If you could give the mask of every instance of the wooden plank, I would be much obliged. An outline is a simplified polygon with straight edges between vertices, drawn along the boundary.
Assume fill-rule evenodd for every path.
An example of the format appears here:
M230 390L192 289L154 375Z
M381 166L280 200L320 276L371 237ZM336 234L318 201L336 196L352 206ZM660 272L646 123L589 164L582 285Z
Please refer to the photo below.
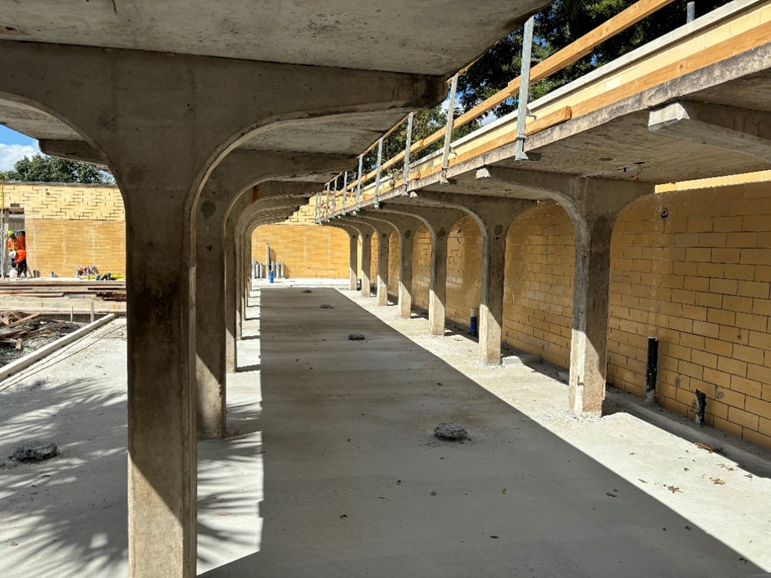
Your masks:
M41 315L40 311L37 313L33 314L19 320L13 323L8 324L8 327L13 327L17 325L19 325L25 322L37 317Z
M573 117L582 116L628 97L705 67L771 42L771 21L698 52L691 56L665 66L635 80L573 105Z
M641 0L608 20L602 25L588 33L561 50L549 57L532 69L531 82L542 80L566 67L587 55L597 46L606 40L614 36L676 0Z

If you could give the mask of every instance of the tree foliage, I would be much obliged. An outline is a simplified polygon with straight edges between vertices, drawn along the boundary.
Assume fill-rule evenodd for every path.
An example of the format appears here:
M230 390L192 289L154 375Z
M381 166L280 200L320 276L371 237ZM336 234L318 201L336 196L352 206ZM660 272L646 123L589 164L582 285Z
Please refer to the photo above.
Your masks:
M38 154L35 154L32 158L24 157L15 163L14 169L4 173L0 172L0 180L9 181L40 182L75 183L96 184L114 184L112 177L92 164Z
M633 26L602 43L590 54L547 79L531 86L529 100L534 100L643 45L681 26L686 23L687 0L677 0ZM535 16L533 59L540 60L558 51L604 23L609 19L637 2L637 0L557 0ZM505 87L508 83L519 75L521 60L523 30L514 32L491 49L459 79L460 104L464 110L468 110ZM731 0L699 0L696 5L698 18ZM494 114L501 116L516 109L517 99L510 99L494 109Z

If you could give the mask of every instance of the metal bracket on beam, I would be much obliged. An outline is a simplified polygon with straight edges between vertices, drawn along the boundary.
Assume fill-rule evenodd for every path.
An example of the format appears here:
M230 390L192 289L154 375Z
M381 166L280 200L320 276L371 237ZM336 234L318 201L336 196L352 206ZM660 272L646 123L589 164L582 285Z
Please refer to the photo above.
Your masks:
M449 165L449 155L451 147L452 133L454 126L454 116L456 92L457 88L458 73L452 79L449 97L447 115L447 120L442 160L441 170L440 183L447 184L446 176Z
M379 202L379 194L381 183L381 168L382 164L383 142L383 137L378 142L377 164L376 169L375 199L374 206L376 209L380 207Z
M328 220L329 216L329 212L330 204L329 206L330 188L330 183L328 182L326 186L325 210L325 220Z
M344 175L343 188L342 216L346 216L346 203L347 191L348 175L348 171L345 171Z
M406 192L409 182L410 158L410 153L414 116L414 112L410 112L408 119L408 123L406 135L405 155L404 159L403 178L403 184Z
M525 25L524 32L521 65L519 97L518 104L516 142L516 151L515 160L519 161L526 160L530 160L524 149L526 138L526 128L528 112L528 101L530 85L530 78L534 25L534 17L530 17Z
M363 155L360 155L358 165L358 174L356 194L356 204L355 208L354 213L357 213L360 207L361 197L361 191L363 168Z

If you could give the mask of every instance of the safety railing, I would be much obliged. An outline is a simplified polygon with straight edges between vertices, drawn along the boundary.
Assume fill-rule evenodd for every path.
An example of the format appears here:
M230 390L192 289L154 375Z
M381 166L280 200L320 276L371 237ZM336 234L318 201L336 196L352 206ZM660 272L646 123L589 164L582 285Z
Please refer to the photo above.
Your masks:
M413 142L413 123L415 113L411 113L358 157L358 171L354 173L342 173L326 184L324 192L316 195L316 222L359 210L364 202L377 208L384 193L398 189L408 190L410 182L440 172L440 182L445 181L450 159L453 131L475 121L509 99L519 96L518 108L513 129L495 139L481 150L486 152L502 144L516 143L515 160L528 160L524 145L528 136L570 120L574 115L574 109L569 106L546 107L545 113L529 123L528 97L530 85L546 79L591 53L599 45L675 1L673 0L640 0L571 44L548 57L531 68L533 40L534 18L530 18L525 25L523 35L522 65L519 76L510 81L505 88L454 119L455 100L458 78L475 63L468 65L449 80L450 85L446 125L428 136ZM403 150L384 161L383 152L385 139L406 125L406 143ZM363 159L376 148L378 153L375 168L367 173L363 173ZM414 161L415 155L442 141L441 156L437 150L432 156ZM473 153L468 152L452 159L456 163ZM383 179L383 171L390 171L388 178ZM689 21L693 19L693 12L689 10ZM487 130L483 127L470 135ZM401 163L401 170L394 170ZM766 4L762 0L754 4Z

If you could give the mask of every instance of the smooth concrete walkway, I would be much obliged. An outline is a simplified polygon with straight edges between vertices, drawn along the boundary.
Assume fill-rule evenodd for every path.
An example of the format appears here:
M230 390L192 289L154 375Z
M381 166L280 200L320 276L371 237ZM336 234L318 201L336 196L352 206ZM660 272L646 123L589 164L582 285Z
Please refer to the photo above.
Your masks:
M208 578L284 577L299 578L487 577L696 578L738 578L760 573L760 569L691 522L557 436L332 289L264 288L259 324L262 409L254 423L262 433L262 475L259 550L204 574ZM469 429L471 440L463 444L440 442L431 435L435 426L444 421L456 421ZM366 342L348 341L351 332L366 334Z

